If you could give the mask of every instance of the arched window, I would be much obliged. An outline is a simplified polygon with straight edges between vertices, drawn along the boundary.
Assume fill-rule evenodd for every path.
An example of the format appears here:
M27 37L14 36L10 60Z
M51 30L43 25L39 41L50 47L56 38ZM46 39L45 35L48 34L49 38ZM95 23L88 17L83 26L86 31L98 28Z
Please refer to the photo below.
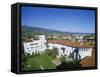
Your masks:
M60 49L64 51L62 52L65 53L65 48L63 47Z

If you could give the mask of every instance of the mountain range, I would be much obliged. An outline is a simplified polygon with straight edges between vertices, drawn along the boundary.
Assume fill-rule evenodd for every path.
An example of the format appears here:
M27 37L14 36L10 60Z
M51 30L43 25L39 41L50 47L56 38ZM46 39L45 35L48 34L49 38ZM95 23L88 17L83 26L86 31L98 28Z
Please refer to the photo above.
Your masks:
M34 27L24 25L21 27L22 33L25 32L32 32L33 34L33 32L41 34L46 34L44 33L49 34L58 34L62 35L63 33L63 35L70 34L94 34L92 33L86 33L74 32L63 32L61 31L48 29L44 28Z

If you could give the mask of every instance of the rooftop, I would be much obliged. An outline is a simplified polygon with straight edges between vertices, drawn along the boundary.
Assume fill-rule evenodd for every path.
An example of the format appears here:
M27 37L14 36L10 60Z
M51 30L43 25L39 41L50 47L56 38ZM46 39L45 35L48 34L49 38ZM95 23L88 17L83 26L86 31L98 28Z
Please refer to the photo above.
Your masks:
M95 66L95 49L93 49L92 54L92 56L91 57L87 56L80 61L80 63L82 66L83 67L91 67Z
M48 43L52 43L56 44L54 43L63 45L68 46L74 47L87 48L92 48L94 46L88 45L85 43L81 44L80 42L75 42L63 40L48 40Z

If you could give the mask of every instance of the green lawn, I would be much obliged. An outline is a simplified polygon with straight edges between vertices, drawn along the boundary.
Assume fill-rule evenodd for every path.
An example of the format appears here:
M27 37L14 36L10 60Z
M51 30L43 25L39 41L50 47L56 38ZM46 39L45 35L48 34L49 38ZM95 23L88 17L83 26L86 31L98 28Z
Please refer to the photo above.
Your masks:
M56 64L55 66L51 61L53 60L52 55L49 55L47 53L43 54L39 55L40 54L36 55L33 55L26 58L24 62L22 62L24 65L24 70L38 70L51 69L55 69L56 68Z

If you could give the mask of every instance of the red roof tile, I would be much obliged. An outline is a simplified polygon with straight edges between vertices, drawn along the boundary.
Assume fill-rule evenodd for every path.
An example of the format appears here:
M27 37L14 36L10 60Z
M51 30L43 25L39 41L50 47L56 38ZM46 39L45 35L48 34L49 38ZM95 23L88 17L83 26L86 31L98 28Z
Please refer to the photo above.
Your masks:
M74 42L63 40L48 40L48 43L54 43L63 45L68 46L74 47L87 48L92 48L93 46L88 45L84 43L82 44L79 42Z

